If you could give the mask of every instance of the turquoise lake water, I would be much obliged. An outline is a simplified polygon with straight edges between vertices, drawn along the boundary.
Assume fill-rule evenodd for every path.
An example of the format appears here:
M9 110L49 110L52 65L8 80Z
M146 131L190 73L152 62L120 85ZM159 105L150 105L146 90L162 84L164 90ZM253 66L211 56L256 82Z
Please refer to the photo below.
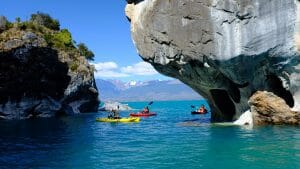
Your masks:
M106 116L105 112L83 114L71 117L15 121L0 121L0 168L99 168L103 169L128 168L181 168L230 169L235 168L256 169L300 169L300 127L292 126L264 126L251 129L235 126L222 126L209 123L210 114L202 115L190 115L191 105L200 105L203 101L171 101L169 102L154 102L150 109L158 113L156 117L143 118L140 123L119 123L115 124L95 122L96 117ZM133 102L128 105L137 109L141 109L148 103L144 102ZM128 116L129 112L122 112L121 116Z

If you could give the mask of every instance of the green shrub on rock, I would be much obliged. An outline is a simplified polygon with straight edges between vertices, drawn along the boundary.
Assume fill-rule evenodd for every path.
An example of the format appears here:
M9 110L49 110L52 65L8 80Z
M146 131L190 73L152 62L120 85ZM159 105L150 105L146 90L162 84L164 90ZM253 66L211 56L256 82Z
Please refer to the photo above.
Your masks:
M64 29L59 32L53 35L54 41L54 47L60 48L65 49L63 48L74 47L72 38L71 33L66 29Z
M40 25L42 25L52 30L60 30L60 24L58 20L54 19L48 14L40 12L35 13L37 14L32 14L30 20L30 21Z
M65 62L67 62L72 71L77 71L79 64L86 64L89 62L86 60L94 60L94 53L90 50L88 48L84 43L79 43L77 46L76 43L72 38L71 33L66 29L59 29L59 21L54 19L50 15L39 12L36 13L31 15L30 20L25 21L21 21L21 18L17 17L14 23L9 22L4 16L0 16L0 47L5 45L6 42L13 39L21 39L29 32L34 34L38 37L40 37L39 43L43 41L47 47L53 48L58 51L67 53L67 57L62 57ZM74 64L70 61L73 60ZM80 61L81 58L84 61ZM42 39L46 41L40 40Z
M22 18L18 17L15 19L16 23L21 23L21 19Z
M77 64L79 63L74 62L70 65L70 69L74 72L76 72L76 70L77 70L79 65Z
M77 46L80 53L80 55L84 56L86 59L90 60L94 60L94 53L92 51L87 48L87 46L83 43L79 43Z
M67 29L64 29L56 33L52 34L46 34L45 33L44 38L49 45L60 49L66 49L75 48L73 44L73 42L71 34Z

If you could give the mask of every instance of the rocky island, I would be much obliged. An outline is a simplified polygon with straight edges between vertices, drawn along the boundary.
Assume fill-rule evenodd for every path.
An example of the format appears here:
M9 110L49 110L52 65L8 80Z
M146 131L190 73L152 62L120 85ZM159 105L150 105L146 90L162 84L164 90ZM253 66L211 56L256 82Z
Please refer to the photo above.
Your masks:
M277 106L294 110L280 113L288 113L290 124L298 124L294 120L299 120L300 100L300 65L298 48L299 40L299 2L294 0L274 0L270 1L256 0L197 0L193 1L185 0L176 1L158 0L127 0L128 3L125 10L128 19L131 23L131 31L133 40L140 56L146 61L152 64L156 70L163 74L176 78L188 85L209 101L212 112L212 122L234 121L248 110L255 111L255 117L263 117L256 114L266 112L258 110L261 106L256 101L264 101L256 97L270 97L283 100L276 102L282 104ZM276 118L276 120L263 120L264 123L286 124L286 118ZM248 103L251 96L258 91L266 91L271 93L262 92ZM253 120L257 123L261 120Z
M83 43L77 44L73 40L70 32L66 29L61 29L58 21L43 13L38 12L37 14L32 14L30 20L22 22L18 17L14 23L9 22L4 16L0 16L0 119L23 119L41 117L50 117L63 114L72 114L97 111L99 103L98 96L98 92L93 74L94 68L89 64L87 59L93 59L93 54Z

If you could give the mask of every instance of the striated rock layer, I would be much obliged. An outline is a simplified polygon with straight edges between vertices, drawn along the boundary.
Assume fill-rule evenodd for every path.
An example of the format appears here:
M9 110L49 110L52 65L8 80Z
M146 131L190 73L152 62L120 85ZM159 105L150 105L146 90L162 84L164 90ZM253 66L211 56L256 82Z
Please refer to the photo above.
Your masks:
M0 34L0 119L22 119L42 117L50 117L62 114L74 114L84 112L96 112L99 104L98 93L93 74L93 69L84 57L75 58L74 54L63 50L59 50L49 46L46 42L43 36L37 33L33 33L28 30L20 30L16 28L12 28ZM75 63L79 65L71 67Z
M235 120L244 112L250 108L247 102L251 95L259 90L270 91L282 98L292 108L299 110L300 102L300 75L299 54L297 53L296 42L298 35L296 31L297 9L296 0L275 0L269 1L257 0L144 0L127 0L126 14L131 23L131 31L133 40L140 55L144 60L152 64L156 70L163 74L176 78L187 84L201 95L207 99L212 109L212 121L230 121Z
M271 124L283 124L300 125L300 112L291 111L289 106L287 105L283 99L273 94L274 93L258 91L254 95L250 97L249 104L251 109L253 120L254 125Z

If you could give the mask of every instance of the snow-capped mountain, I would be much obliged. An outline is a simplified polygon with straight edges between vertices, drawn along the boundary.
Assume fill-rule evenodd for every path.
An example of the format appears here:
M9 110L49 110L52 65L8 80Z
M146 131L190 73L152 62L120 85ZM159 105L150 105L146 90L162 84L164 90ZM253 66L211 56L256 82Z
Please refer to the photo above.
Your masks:
M103 101L139 101L162 100L195 100L203 98L195 92L190 88L184 84L177 80L169 80L161 81L163 80L143 81L134 81L124 82L117 80L107 80L97 79L96 81L97 85L100 90L100 99Z

